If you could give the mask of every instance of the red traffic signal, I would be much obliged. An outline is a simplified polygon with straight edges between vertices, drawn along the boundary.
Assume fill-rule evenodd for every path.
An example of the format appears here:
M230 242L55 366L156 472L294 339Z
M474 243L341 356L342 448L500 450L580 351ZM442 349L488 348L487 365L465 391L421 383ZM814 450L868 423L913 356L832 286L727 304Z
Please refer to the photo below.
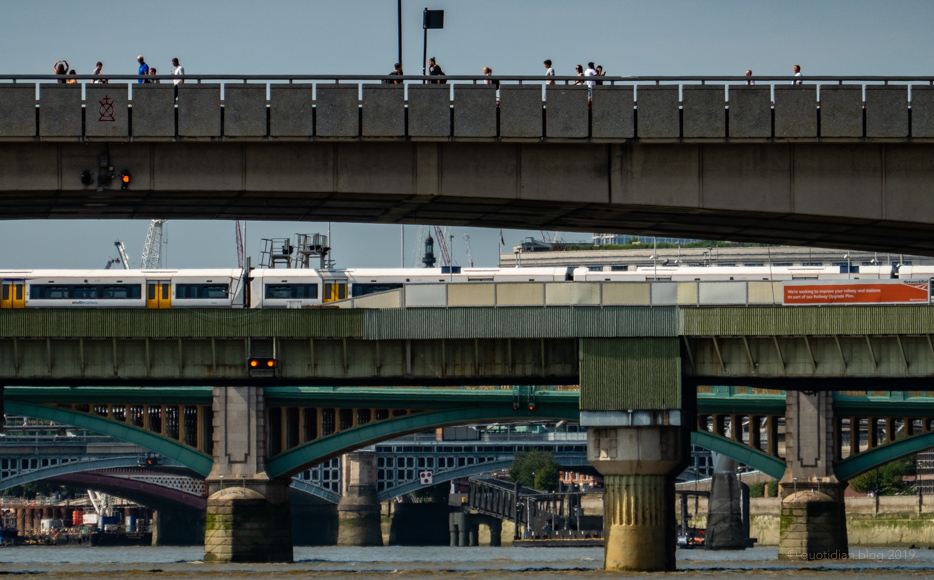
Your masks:
M276 360L272 358L249 358L248 361L248 366L252 369L274 369L276 366Z

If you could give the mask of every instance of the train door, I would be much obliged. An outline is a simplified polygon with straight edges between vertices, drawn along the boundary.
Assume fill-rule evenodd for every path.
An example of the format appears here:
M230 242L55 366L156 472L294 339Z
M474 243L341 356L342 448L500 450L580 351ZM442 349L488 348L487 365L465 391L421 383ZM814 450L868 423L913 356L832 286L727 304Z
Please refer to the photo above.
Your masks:
M25 307L25 280L3 280L0 284L0 308L7 309L21 309Z
M347 298L347 280L337 280L333 281L324 281L323 303L335 302L339 300L343 300Z
M169 280L147 280L147 292L146 305L147 309L166 309L171 307L171 285Z

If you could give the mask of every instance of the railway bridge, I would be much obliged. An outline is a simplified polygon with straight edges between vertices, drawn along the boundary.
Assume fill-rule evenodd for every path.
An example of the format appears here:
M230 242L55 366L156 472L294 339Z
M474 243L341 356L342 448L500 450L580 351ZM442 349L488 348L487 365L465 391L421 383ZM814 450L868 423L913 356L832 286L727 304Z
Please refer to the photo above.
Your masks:
M604 475L611 563L615 546L662 536L674 517L671 478L684 467L691 438L781 478L787 502L815 502L842 517L839 482L881 462L931 445L924 398L911 397L880 423L877 409L836 401L832 391L926 391L934 365L934 309L928 306L795 307L610 307L564 306L262 311L0 311L0 376L5 383L42 387L23 400L7 387L6 412L40 417L120 437L186 465L205 476L214 501L226 500L229 509L288 515L287 491L291 476L329 458L403 434L449 425L537 418L579 420L588 428L588 460ZM363 461L345 470L344 519L372 520L368 462ZM784 401L757 396L712 397L696 394L705 385L785 389ZM642 505L655 525L614 521L616 501ZM245 361L265 344L275 361L274 370L251 371ZM784 414L784 458L779 453L776 427ZM110 392L81 385L120 385L121 402ZM207 553L223 547L209 527ZM418 384L439 388L406 389L395 398L396 388ZM186 389L175 386L181 380L211 388ZM884 446L898 431L910 436ZM481 388L489 384L518 385L508 389ZM221 490L223 479L242 483ZM664 568L663 560L638 565ZM558 385L548 391L531 385Z

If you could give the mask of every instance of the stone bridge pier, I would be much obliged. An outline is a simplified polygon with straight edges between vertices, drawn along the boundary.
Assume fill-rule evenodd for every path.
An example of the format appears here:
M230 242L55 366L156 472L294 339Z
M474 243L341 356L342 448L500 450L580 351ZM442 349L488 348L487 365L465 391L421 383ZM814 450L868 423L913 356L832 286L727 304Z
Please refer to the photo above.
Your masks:
M804 391L788 391L786 395L786 454L787 468L779 486L782 499L779 552L779 560L825 560L847 558L848 550L844 497L845 482L839 482L833 473L834 443L833 420L833 393L829 391L808 392Z
M341 500L338 506L338 546L382 546L381 518L380 505L377 493L376 453L372 451L360 451L344 455L342 461L342 485L343 491Z
M214 466L206 481L209 494L205 530L205 562L292 562L293 558L288 479L278 480L270 479L265 472L266 450L264 389L260 387L214 387L213 392L213 416Z

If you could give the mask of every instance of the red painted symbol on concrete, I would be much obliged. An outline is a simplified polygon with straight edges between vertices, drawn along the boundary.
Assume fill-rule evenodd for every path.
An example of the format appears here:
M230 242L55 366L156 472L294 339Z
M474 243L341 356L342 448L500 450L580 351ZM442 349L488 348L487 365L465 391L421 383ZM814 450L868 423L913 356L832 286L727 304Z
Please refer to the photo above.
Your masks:
M100 115L99 122L115 122L114 113L114 101L109 98L109 96L105 96L104 100L100 101Z

